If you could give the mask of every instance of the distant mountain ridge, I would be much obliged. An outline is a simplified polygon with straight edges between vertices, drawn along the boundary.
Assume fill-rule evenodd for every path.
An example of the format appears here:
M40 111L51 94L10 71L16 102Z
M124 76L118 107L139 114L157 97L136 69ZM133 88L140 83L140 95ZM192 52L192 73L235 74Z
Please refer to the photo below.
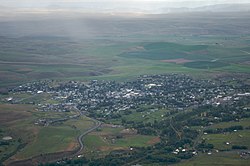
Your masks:
M201 7L195 8L196 11L209 11L224 12L232 12L247 11L249 12L250 10L250 3L245 3L247 4L225 4L213 5Z
M57 11L78 12L82 12L89 13L87 12L96 13L135 13L156 14L178 13L187 12L250 12L250 3L246 3L244 4L222 4L210 5L199 7L193 7L195 8L187 7L165 7L153 6L154 7L150 8L147 6L143 7L139 6L99 6L95 8L92 6L93 7L85 6L80 6L76 7L72 6L51 5L46 7L38 8L18 8L2 6L0 4L0 15L7 14L5 13L22 12L22 13L29 12L35 12L41 10L41 11L50 12Z
M247 4L225 4L211 5L199 7L193 8L184 7L178 8L163 8L159 10L159 13L168 13L179 12L177 13L184 12L250 12L250 3L245 3Z

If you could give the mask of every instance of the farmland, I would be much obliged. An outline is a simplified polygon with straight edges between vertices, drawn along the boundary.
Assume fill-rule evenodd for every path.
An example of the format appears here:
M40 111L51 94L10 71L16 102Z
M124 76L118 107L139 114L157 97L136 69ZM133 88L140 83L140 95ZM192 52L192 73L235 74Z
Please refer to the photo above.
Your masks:
M240 131L234 130L234 131L229 133L211 134L204 135L203 138L207 140L208 142L213 144L217 150L227 150L231 149L232 146L236 145L245 146L249 146L249 142L248 140L250 139L249 137L250 135L248 130L242 130L244 131L238 130ZM219 123L208 128L215 129L223 129L227 128L231 126L239 126L248 127L250 126L249 117L248 119L244 119L238 122Z
M236 165L247 166L249 162L249 160L243 160L241 159L236 155L232 153L228 152L221 152L223 153L208 155L203 155L195 157L194 158L179 164L175 164L178 166L186 166L203 165L211 165L232 166Z
M10 144L1 147L1 160L7 159L4 157L11 157L8 155L12 155L17 154L10 161L13 159L17 160L29 158L37 155L54 152L61 151L69 151L74 149L78 146L77 143L76 138L79 134L81 132L87 129L93 125L93 122L87 118L82 118L76 121L72 120L68 121L64 124L60 126L51 126L44 128L34 123L40 118L55 118L64 117L66 113L43 113L35 111L35 108L29 105L9 105L1 104L1 127L1 136L11 136L12 138Z
M100 131L97 131L90 134L84 138L85 145L86 147L84 153L88 156L101 156L106 155L111 152L115 150L130 150L130 148L135 147L146 147L151 146L156 143L160 141L159 140L158 138L154 136L140 135L136 134L136 132L128 129L120 128L115 128L107 127L103 126L105 127L100 128Z
M83 137L84 148L81 152L87 161L92 160L95 162L106 162L113 159L123 163L126 158L132 163L137 162L144 164L155 162L159 164L170 163L176 163L182 160L191 158L197 155L219 153L226 150L230 152L235 149L248 149L249 131L248 124L249 114L249 107L248 78L233 75L229 78L225 77L218 79L202 79L183 74L166 74L162 75L143 75L132 81L125 82L105 81L93 80L89 82L73 81L63 81L43 80L35 82L27 83L12 89L6 97L2 99L2 103L23 104L27 103L27 100L20 100L21 96L28 98L32 102L27 104L37 108L33 115L38 114L34 124L38 125L40 129L37 136L38 140L35 140L27 145L18 153L14 155L20 159L25 158L30 156L62 151L73 150L78 147L75 139L83 130L80 128L88 129L99 121L104 122L96 130ZM91 120L87 118L81 123L83 114L94 119ZM131 157L131 153L135 155L138 159ZM150 153L144 157L143 153ZM160 156L163 151L167 152Z
M52 154L68 152L73 152L78 149L81 141L84 145L77 155L89 165L99 163L127 165L139 164L148 165L154 163L161 165L181 163L179 165L246 165L249 161L249 153L242 155L243 151L250 148L249 125L250 47L249 13L220 14L206 13L199 15L191 13L184 16L180 14L158 15L147 15L130 17L103 15L82 15L77 18L70 18L65 19L58 16L39 20L28 18L13 21L3 21L0 25L0 130L1 145L0 150L0 161L8 164L13 162ZM77 24L87 28L72 29L64 25L74 25ZM93 128L97 126L79 141L81 134ZM62 157L40 162L56 161L60 162ZM240 130L232 130L236 125ZM73 157L72 162L78 161Z
M232 18L230 18L231 26L227 26L228 22L224 21L230 16L219 15L220 21L205 13L201 17L191 14L186 16L190 21L185 20L178 15L160 15L159 17L149 16L125 19L126 26L120 26L121 22L117 21L117 18L102 16L103 22L102 30L98 29L100 15L87 16L83 15L82 18L91 21L87 23L91 30L89 33L84 32L76 36L66 35L58 26L64 23L64 20L56 20L52 17L51 19L40 21L28 21L24 19L19 22L6 22L2 23L0 42L0 83L1 87L7 87L13 85L17 85L17 82L25 82L42 79L85 80L99 79L128 80L143 74L180 73L190 73L196 75L207 71L212 74L217 72L230 73L249 73L249 65L246 64L249 60L249 31L247 23L248 15L244 13L239 13ZM34 27L33 23L44 25L50 25L50 29L54 31L53 35L42 29ZM176 59L183 59L188 63L174 63ZM25 30L28 26L33 35L29 34ZM196 24L200 24L203 28L197 29ZM242 24L241 28L237 27L236 22ZM65 20L66 24L70 24L71 20ZM13 28L11 29L2 29L6 26ZM79 20L72 20L73 24ZM123 32L123 36L119 36L121 31ZM191 28L181 29L186 26ZM130 25L131 29L125 27ZM227 27L227 31L222 30ZM116 29L111 32L110 29Z

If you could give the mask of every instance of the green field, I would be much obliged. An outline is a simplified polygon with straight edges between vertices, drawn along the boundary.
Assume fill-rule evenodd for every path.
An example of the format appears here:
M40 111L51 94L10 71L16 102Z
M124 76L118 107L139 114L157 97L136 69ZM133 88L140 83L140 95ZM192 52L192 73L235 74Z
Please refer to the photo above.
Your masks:
M119 139L114 143L115 146L128 147L145 147L151 145L149 142L151 140L156 137L152 136L148 136L140 135L136 135L134 136L129 137L125 138Z
M246 146L249 148L250 148L250 142L249 144L250 135L250 131L245 129L246 130L242 130L236 131L223 133L217 134L210 134L204 135L201 137L206 139L206 142L213 144L215 149L222 150L230 150L233 145L237 145ZM220 129L228 128L232 126L241 126L244 128L249 127L250 125L249 117L244 119L239 120L241 121L235 122L226 122L218 123L208 127L209 129L213 129L222 128ZM225 143L227 142L231 143L228 145Z
M96 135L87 135L84 139L84 143L86 147L85 146L85 150L96 150L98 147L108 145L101 139L102 138Z
M0 116L1 134L0 132L1 137L9 136L13 137L11 141L7 141L11 144L8 145L0 146L0 161L6 160L8 158L13 155L28 142L32 140L31 139L34 135L35 133L33 125L29 125L32 123L33 119L32 115L30 111L34 110L34 107L27 105L15 105L1 104L0 107Z
M211 59L208 56L202 55L203 54L198 52L206 52L209 46L205 45L183 45L174 43L162 42L157 42L155 43L144 44L137 46L137 50L135 51L126 52L120 55L121 57L132 58L137 58L153 60L161 60L174 59L183 58L193 60L191 59L200 60L207 60Z
M100 131L96 131L92 133L91 133L84 138L85 149L84 151L86 155L103 155L107 154L113 150L127 150L131 147L145 147L150 146L158 142L159 141L158 137L135 134L135 133L127 135L121 131L125 130L123 129L125 128L118 128L102 127Z
M170 110L160 109L156 109L156 110L148 108L146 106L142 108L146 109L142 112L137 112L134 110L132 110L132 113L128 115L124 115L120 118L114 119L110 119L110 122L116 124L121 124L122 120L122 119L127 121L142 122L149 122L153 123L155 120L158 121L162 120L169 111Z
M180 166L192 166L205 165L209 166L211 165L232 166L238 165L243 166L248 166L250 161L249 158L245 159L241 158L240 157L239 151L230 151L232 146L235 145L243 145L248 147L249 149L250 145L249 143L250 135L250 131L248 130L243 130L241 131L234 132L223 134L213 134L203 135L202 138L205 138L206 142L214 145L214 149L221 150L219 153L212 151L212 155L209 155L205 153L203 155L202 153L197 156L196 156L191 159L187 160L175 165ZM227 128L233 126L240 125L244 127L249 127L250 122L248 117L247 119L243 119L238 122L224 122L216 124L213 125L209 127L214 129L219 128ZM227 145L226 146L226 142L228 142L231 144ZM227 150L224 152L222 151Z
M241 121L235 122L224 122L212 125L211 128L215 128L213 129L220 128L225 128L233 126L237 126L240 125L244 127L249 127L250 125L250 118L247 118L243 119L239 120Z
M77 147L76 139L79 134L94 125L93 121L86 117L82 117L57 124L48 126L35 125L36 120L46 118L55 119L77 114L74 110L66 113L54 112L38 112L38 104L56 104L62 101L51 98L50 94L10 93L6 95L8 88L16 87L24 83L48 79L57 81L55 82L74 80L86 82L93 80L103 80L130 81L141 75L147 75L173 73L182 73L197 77L210 78L225 76L229 77L237 74L240 77L250 76L250 43L249 18L249 13L222 14L214 13L187 13L183 15L148 15L128 17L120 16L115 17L100 15L83 16L72 19L71 16L62 19L52 18L31 20L32 18L20 20L0 21L0 137L10 136L14 138L8 142L10 144L0 146L0 166L2 161L8 158L16 160L29 158L41 154L72 150ZM103 156L114 150L129 150L130 146L141 147L151 146L159 142L159 137L142 135L132 132L128 134L123 133L124 127L113 128L104 126L83 138L85 148L83 153L90 156L98 157ZM244 145L250 148L250 129L224 134L212 134L202 135L206 142L214 145L214 149L223 150L230 150L233 145ZM249 165L249 160L243 160L233 152L220 152L212 155L202 154L183 162L179 165ZM151 110L150 106L142 106L145 110L141 112L132 109L130 114L122 113L122 117L114 119L106 119L106 123L120 124L124 122L149 123L160 122L170 110L165 109ZM213 128L225 128L235 125L250 126L249 118L236 122L219 123L209 127ZM14 97L15 104L5 104L8 97ZM79 28L70 29L79 23ZM190 125L191 130L196 128ZM231 145L225 145L227 141ZM177 129L182 128L177 125Z
M249 159L241 159L237 153L233 152L221 152L219 153L215 153L211 155L203 154L198 155L191 159L186 161L184 161L178 164L174 164L177 166L212 166L216 165L221 166L237 166L235 165L244 166L248 166L249 164Z
M143 74L181 73L196 74L203 73L208 71L212 74L215 72L228 72L232 73L239 72L249 73L249 66L246 62L250 61L248 52L249 47L244 47L227 45L223 46L206 43L201 45L199 39L192 39L194 40L191 44L186 44L164 41L166 42L141 42L129 41L115 42L108 41L104 43L100 41L88 42L81 40L74 42L67 38L55 38L49 41L51 45L56 47L56 51L49 47L47 48L48 44L46 38L24 38L23 40L15 39L0 39L1 43L7 42L8 48L2 46L0 62L0 86L5 87L31 81L45 79L80 80L104 79L107 80L128 80ZM177 62L165 62L161 60L177 60ZM179 59L189 60L179 63ZM205 40L211 40L215 37L209 37ZM30 45L35 45L33 50ZM238 39L237 42L243 42Z
M205 61L197 61L193 62L189 62L183 65L186 67L191 68L201 69L205 69L209 70L210 69L224 67L230 65L225 63L224 63L216 61L217 62Z
M46 127L48 128L43 128L39 131L38 135L34 140L33 142L28 145L17 154L18 159L19 158L28 158L42 154L64 151L69 147L69 150L71 150L70 144L76 142L76 138L79 133L80 132L75 131L68 127Z
M71 120L67 121L61 125L59 126L52 126L40 128L38 134L33 141L29 144L17 154L16 158L29 158L32 156L36 156L42 154L57 152L64 151L70 151L75 149L78 145L77 141L77 137L80 133L94 125L92 121L87 118L85 118L81 117L81 119L75 120Z
M86 150L95 150L100 149L100 150L105 147L108 149L114 149L119 148L123 149L123 148L127 149L130 147L145 147L151 145L149 142L151 140L156 137L152 136L148 136L140 135L129 136L125 138L120 138L115 141L115 143L111 143L109 140L105 140L103 137L96 135L92 135L90 134L84 138L84 142L86 146Z
M250 141L249 143L250 137L250 131L248 130L242 130L244 131L239 131L230 133L222 134L209 134L205 136L203 136L207 141L209 143L213 144L215 149L222 150L230 150L233 145L238 145L250 147ZM228 145L225 143L227 142L231 143Z
M14 105L0 104L1 127L0 137L10 136L14 139L10 141L10 145L0 147L0 161L6 156L10 154L14 155L14 159L20 159L29 158L38 155L42 154L68 150L69 151L75 149L78 145L76 139L79 134L94 125L93 121L85 117L81 117L80 119L67 121L59 126L51 126L45 127L33 124L35 121L41 118L61 118L65 116L65 113L53 112L40 112L36 111L34 107L29 105ZM68 115L72 115L73 113L69 111Z

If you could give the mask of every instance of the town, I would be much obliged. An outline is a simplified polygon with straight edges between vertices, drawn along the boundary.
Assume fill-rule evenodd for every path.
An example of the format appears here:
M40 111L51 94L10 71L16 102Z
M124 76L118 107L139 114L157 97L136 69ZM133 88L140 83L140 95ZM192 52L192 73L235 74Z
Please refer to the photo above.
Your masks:
M226 104L232 104L241 98L246 96L250 96L249 89L249 85L245 84L243 80L208 80L195 79L183 74L170 74L166 75L151 75L153 76L144 75L131 82L99 81L94 80L87 84L80 82L71 81L64 83L60 83L55 86L51 86L52 81L48 81L48 80L25 84L10 90L14 93L25 93L36 94L45 93L52 94L52 99L60 101L58 104L48 104L32 103L38 105L40 111L51 111L66 112L72 109L77 109L84 112L88 112L106 118L113 117L116 115L130 109L137 109L142 105L150 105L159 108L166 108L174 110L184 110L191 107L196 107L206 105L212 105L216 106ZM12 98L8 98L8 102L15 102Z
M127 160L133 162L136 156L140 158L142 162L175 163L181 160L190 158L200 153L204 153L210 156L213 152L217 153L222 149L215 149L215 146L209 142L208 134L221 134L249 130L249 126L233 125L227 128L209 128L214 124L225 122L239 122L239 120L250 117L249 111L250 95L249 91L250 87L245 78L224 77L213 79L200 79L183 74L166 74L162 75L143 75L132 81L126 82L105 81L93 80L88 82L66 81L58 81L46 80L25 84L9 90L9 98L4 99L9 103L18 104L31 104L36 106L37 111L46 112L56 112L65 113L65 117L50 119L37 119L35 125L47 126L52 125L60 125L60 123L71 119L76 119L83 115L90 117L97 121L115 126L123 126L131 129L142 135L149 135L158 136L161 141L154 146L146 148L131 147L134 151L113 152L104 159L95 159L96 163L112 160L118 161L122 164ZM34 96L48 94L47 99L51 102L42 102L19 99L14 96L20 94L28 94ZM249 147L225 142L227 149L238 150L247 150ZM167 110L160 113L160 119L146 119L148 115L162 111ZM123 118L130 115L135 115L140 112L139 121ZM240 158L249 158L249 151L240 151ZM238 134L238 138L245 139L242 135ZM119 153L119 157L111 155ZM74 114L66 114L70 112L74 112ZM143 156L144 152L149 155Z

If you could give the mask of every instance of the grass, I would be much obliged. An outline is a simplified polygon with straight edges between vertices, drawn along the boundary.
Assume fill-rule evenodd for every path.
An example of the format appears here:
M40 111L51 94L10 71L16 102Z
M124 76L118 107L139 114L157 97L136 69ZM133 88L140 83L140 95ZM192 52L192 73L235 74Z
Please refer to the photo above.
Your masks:
M213 144L215 149L222 150L230 150L232 145L243 145L248 147L249 149L250 147L250 141L249 143L250 137L250 131L248 130L241 130L243 131L231 132L233 133L219 134L212 134L204 135L203 138L204 138L208 141L206 142ZM229 142L230 144L231 145L226 145L226 142Z
M155 136L151 136L139 135L133 135L135 136L124 137L126 138L117 139L117 140L114 144L115 146L128 147L134 146L135 147L145 147L150 145L149 141L153 139L154 137L155 139Z
M107 143L103 141L101 137L97 135L87 135L84 139L84 143L86 147L87 150L95 150L99 147L101 146L105 146L109 145Z
M236 45L233 47L229 45L227 46L214 45L204 42L205 38L199 39L191 38L196 41L180 44L179 40L175 42L161 42L153 41L149 42L127 41L114 42L108 41L89 41L91 42L81 41L73 42L69 39L63 38L58 39L44 38L37 38L9 39L8 38L1 42L2 48L0 54L2 60L10 62L10 63L0 65L0 86L4 87L18 84L25 82L49 78L50 79L83 80L97 79L114 80L127 80L145 74L180 73L184 73L193 74L205 72L250 72L249 66L241 64L241 62L249 61L249 56L240 50L249 50L249 47ZM161 63L160 60L171 59L176 59L178 58L191 59L199 62L192 62L185 64ZM220 40L218 36L212 36L209 40L213 41ZM219 60L211 64L210 60ZM140 45L144 50L137 49ZM241 42L238 38L237 42Z
M81 116L79 120L79 118L77 119L72 119L67 121L62 125L73 127L80 131L86 130L87 129L94 125L94 122L90 119L86 117Z
M0 161L4 159L9 158L11 154L12 155L17 151L19 146L29 140L29 138L33 136L33 131L32 127L29 127L29 123L30 123L32 119L32 115L29 111L33 110L35 108L34 107L27 105L18 105L0 104L0 121L1 131L0 136L10 136L14 139L12 140L11 140L9 145L3 146L0 147Z
M198 51L204 51L209 47L205 45L183 45L174 43L164 42L154 42L156 43L142 44L144 45L140 46L144 48L139 50L126 52L120 55L121 57L132 58L139 58L153 60L157 60L176 59L180 58L193 59L209 59L209 57L207 56L203 56L193 52Z
M59 126L52 126L39 128L39 131L34 140L27 145L21 152L17 154L17 158L25 158L38 155L47 153L51 153L61 151L69 151L74 149L77 145L77 141L76 139L79 134L93 125L93 121L88 118L84 117L80 117L80 119L76 120L71 120L67 121Z
M240 125L244 127L249 127L250 125L250 118L245 118L247 119L242 119L238 122L223 122L216 124L212 125L211 128L216 128L214 129L219 128L227 128L232 126L236 126Z
M207 70L214 68L218 68L228 66L228 64L216 61L217 62L205 61L196 61L194 62L189 62L184 64L184 66L189 68L204 69L209 69Z
M103 127L102 129L101 127L101 133L105 134L106 135L117 135L125 128L121 127L117 128Z
M66 127L48 127L40 129L40 130L37 136L34 141L26 146L23 150L18 153L16 157L19 158L27 158L38 155L42 154L55 152L62 151L66 150L70 144L71 142L75 143L76 142L76 138L75 138L79 133L80 132L70 129L72 128Z
M204 138L208 141L206 142L213 144L215 149L224 150L230 150L233 144L234 145L244 145L250 148L250 142L249 144L250 136L250 131L248 130L240 130L240 131L223 134L212 134L204 135L203 138ZM245 118L247 119L243 119L238 122L224 122L212 125L209 128L217 129L215 128L227 128L232 126L236 126L240 125L244 127L249 127L250 125L250 118ZM230 143L230 145L226 145L226 141Z
M122 132L125 128L120 128L102 127L101 130L95 131L84 137L84 140L83 140L85 147L84 153L88 156L95 156L95 157L99 156L104 156L113 150L124 149L128 150L131 147L145 147L150 146L158 142L159 138L154 136L149 136L136 134L134 133L130 133L130 135L127 135Z
M3 127L14 127L12 126L16 124L14 123L23 123L23 121L28 119L32 117L31 113L28 112L34 109L34 107L29 105L24 105L18 104L20 105L12 104L0 104L0 125Z
M142 122L146 123L149 122L153 123L155 120L158 121L164 119L164 115L169 111L164 109L157 110L153 110L147 109L145 107L145 111L141 112L137 112L134 110L132 110L132 113L128 115L123 115L122 118L115 119L111 119L110 121L111 123L120 124L123 118L124 119L127 121Z
M226 66L215 70L222 72L226 72L233 73L235 72L248 73L250 72L250 67L248 65L236 64L231 64L228 66Z
M218 34L217 30L221 28L225 29L229 27L233 30L238 29L230 21L230 27L222 21L223 25L217 26L219 22L201 17L201 22L208 20L211 27L203 28L209 35L199 35L205 33L200 31L196 34L193 29L186 32L187 35L183 35L183 29L168 29L169 21L161 20L164 23L156 22L160 29L156 28L159 33L153 33L147 30L133 33L125 34L117 39L117 34L109 36L109 35L87 40L73 41L67 38L45 37L28 37L16 38L0 37L0 60L9 63L1 63L0 68L0 87L7 87L41 79L84 80L100 79L111 80L129 80L143 74L184 73L195 75L198 74L208 77L205 73L213 74L213 72L219 73L223 72L233 73L237 72L244 73L250 73L250 67L242 62L250 61L249 55L241 51L250 51L249 42L249 34L237 35L223 34ZM60 113L54 113L36 112L33 107L26 105L4 105L0 104L0 123L3 130L3 135L12 135L14 139L6 154L10 153L16 149L19 144L17 140L20 138L23 143L29 143L18 155L24 158L30 155L68 149L71 143L75 143L75 138L79 133L93 124L91 120L83 117L79 120L70 120L64 123L60 127L56 126L44 128L33 125L35 120L46 117L53 118L59 118L65 116ZM105 141L101 135L88 135L86 138L86 146L90 148L94 147L99 148L102 146L114 147L127 147L132 145L139 146L147 146L147 142L150 138L140 135L136 135L119 139L113 145L109 141ZM226 136L221 134L203 136L209 138L211 142L215 144L216 148L226 149L224 142L229 141L236 144L245 144L249 146L249 131L239 131ZM168 111L166 110L160 110L156 112L148 112L151 114L133 112L131 115L123 115L126 120L151 122L161 119L161 115ZM195 165L207 164L212 165L217 163L236 164L243 162L231 156L219 156L207 159L203 155L196 157L201 160ZM47 96L26 96L20 94L17 99L27 98L22 103L33 101L37 103L57 103L57 101L47 99ZM190 66L186 66L182 64L164 63L159 60L168 59L176 59L178 58L191 59L199 62ZM105 134L115 135L119 134L121 129L117 129L103 128L101 132ZM225 124L221 123L216 127L226 127L229 125L237 125L238 123L233 122ZM249 126L248 119L239 123L244 126ZM187 25L185 21L177 20L177 24L181 23ZM215 64L208 61L219 59ZM120 123L121 119L111 121L113 122ZM135 50L139 45L145 48ZM238 138L239 132L244 137ZM242 19L237 19L237 24ZM42 145L48 142L48 145ZM6 97L1 96L1 99Z
M240 158L238 151L231 151L232 146L235 145L240 145L250 147L250 131L248 130L241 130L239 131L223 134L212 134L204 135L200 138L205 138L206 142L214 145L214 149L220 150L220 152L216 153L213 151L212 155L208 155L205 153L203 154L201 153L194 157L188 160L185 160L180 163L174 165L181 166L196 166L205 165L209 166L211 165L232 166L245 166L249 165L249 157L248 159L244 159ZM219 128L227 128L232 126L241 125L244 127L249 127L250 122L248 117L244 119L242 119L238 122L223 122L216 124L213 125L209 127L214 129ZM225 143L227 142L231 143L228 145Z
M192 159L181 162L182 163L174 164L177 166L215 166L213 165L222 166L248 166L250 160L248 159L241 159L237 153L235 152L218 152L220 153L215 153L211 155L203 154L199 154L199 155L192 158Z
M132 146L137 147L143 147L150 146L150 140L151 140L157 137L154 136L138 135L127 136L123 138L115 139L115 142L113 143L110 142L112 141L107 139L109 138L104 138L104 136L89 134L91 135L87 135L84 139L84 143L86 146L86 150L88 151L93 150L99 150L103 148L101 147L111 147L106 149L121 148L126 148L126 149Z
M0 104L0 118L1 130L3 130L3 135L12 136L13 140L9 146L0 147L0 160L5 156L14 152L15 152L20 144L27 144L22 150L15 155L15 159L22 159L27 158L45 153L50 153L59 151L70 150L74 149L77 145L76 138L79 134L81 132L87 129L93 125L93 122L89 118L83 117L77 120L70 120L58 126L41 127L33 124L38 118L60 118L65 116L65 113L49 112L43 112L35 111L35 108L29 105L22 105L20 104L16 105ZM72 112L66 113L70 115L73 113ZM21 142L17 142L20 138ZM1 149L6 148L7 150Z
M41 93L43 94L32 94L25 96L24 96L21 94L14 95L15 99L18 99L16 100L20 103L31 103L40 104L44 104L52 102L52 103L54 102L50 100L51 96L52 95L45 93ZM19 96L20 95L22 96Z

